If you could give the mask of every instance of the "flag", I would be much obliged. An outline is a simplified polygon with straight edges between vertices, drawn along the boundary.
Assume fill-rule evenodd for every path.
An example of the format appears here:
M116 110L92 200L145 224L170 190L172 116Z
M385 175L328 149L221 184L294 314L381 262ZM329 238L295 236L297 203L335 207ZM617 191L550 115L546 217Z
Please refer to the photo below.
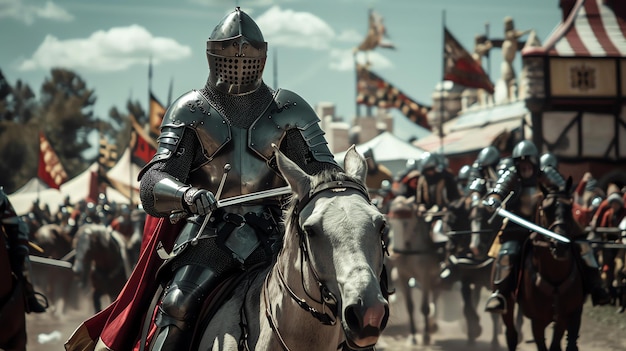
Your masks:
M133 163L134 163L141 167L145 166L152 158L156 152L156 143L141 127L132 114L129 117L131 121L131 140L130 145L132 152L131 156Z
M39 137L40 152L39 153L38 176L44 182L51 188L59 189L61 185L66 181L68 177L56 154L43 132L40 132Z
M110 144L104 135L101 135L100 139L99 152L99 157L98 162L103 168L107 169L111 169L115 165L118 158L118 153L116 144Z
M161 125L166 109L158 100L152 92L150 92L149 113L149 133L151 138L156 139L160 134L160 129Z
M369 21L368 32L365 38L354 51L367 51L375 49L376 47L380 47L392 49L395 49L395 46L388 40L388 36L385 25L384 25L382 16L377 13L371 8L369 11Z
M430 129L427 119L427 114L431 108L415 101L376 74L371 71L364 65L357 64L357 103L362 105L375 106L382 108L396 108L409 119L415 123L425 128Z
M448 80L468 87L484 89L492 95L494 91L494 86L480 64L471 55L452 35L444 26L444 80Z

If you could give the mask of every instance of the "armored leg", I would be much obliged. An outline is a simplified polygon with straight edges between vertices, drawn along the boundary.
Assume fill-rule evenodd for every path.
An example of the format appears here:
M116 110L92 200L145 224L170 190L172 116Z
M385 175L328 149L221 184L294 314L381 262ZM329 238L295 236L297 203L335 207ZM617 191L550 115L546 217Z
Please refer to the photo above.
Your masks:
M159 329L152 344L151 350L167 351L172 350L189 350L192 333L200 309L206 297L216 286L219 282L219 276L211 268L195 265L186 265L177 269L171 282L166 289L163 297L159 306L155 323Z
M591 294L592 302L594 306L599 305L605 305L609 303L611 298L609 293L602 282L598 263L588 242L577 242L580 256L578 260L582 261L580 265L583 277L583 281L584 289L586 294Z
M486 303L485 311L495 313L506 313L507 309L506 300L506 296L510 295L516 288L516 269L519 258L520 244L516 241L503 242L494 266L493 277L493 291Z

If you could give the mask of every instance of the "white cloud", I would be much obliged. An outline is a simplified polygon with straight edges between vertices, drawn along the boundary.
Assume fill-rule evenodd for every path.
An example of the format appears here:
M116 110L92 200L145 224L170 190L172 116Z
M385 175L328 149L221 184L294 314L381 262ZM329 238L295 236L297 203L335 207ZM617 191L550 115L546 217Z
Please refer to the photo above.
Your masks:
M94 32L90 37L83 39L75 39L61 40L51 35L47 36L30 59L24 60L20 65L19 69L25 71L39 69L48 69L54 67L63 67L75 69L83 69L93 71L118 71L126 69L135 64L145 64L151 56L154 63L162 61L172 61L182 59L191 55L191 49L187 46L182 45L172 39L163 37L155 37L143 27L138 25L132 25L127 27L118 27L105 31Z
M353 49L334 49L330 51L330 63L329 65L330 69L338 71L350 71L356 69L354 64L355 58ZM377 69L381 69L393 67L393 65L391 61L376 51L371 51L366 53L359 52L356 57L356 59L359 63L363 64L367 61Z
M33 24L35 20L39 18L51 20L68 22L73 20L75 17L63 8L57 5L53 1L48 1L44 4L33 5L27 4L21 0L0 0L0 18L6 17L16 19L23 22L28 25Z
M263 33L265 40L272 45L281 46L307 48L318 50L324 50L329 48L331 43L335 37L335 31L324 21L318 17L308 12L298 12L291 10L283 10L278 6L273 6L257 18L256 22Z

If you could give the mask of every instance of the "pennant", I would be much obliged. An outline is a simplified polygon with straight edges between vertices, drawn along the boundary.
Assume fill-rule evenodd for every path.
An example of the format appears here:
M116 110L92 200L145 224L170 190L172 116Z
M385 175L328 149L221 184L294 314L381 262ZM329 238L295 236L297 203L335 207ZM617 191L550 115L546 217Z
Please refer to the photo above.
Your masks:
M152 138L156 140L160 133L160 129L161 125L166 109L157 99L152 92L150 92L149 113L149 133Z
M425 128L430 129L427 119L427 113L430 111L431 107L419 103L415 101L376 74L372 72L364 65L357 64L357 103L369 106L376 106L380 108L396 108L409 119L415 123Z
M467 87L483 89L493 95L494 90L494 86L480 64L471 55L452 35L445 27L444 30L444 74L443 79L451 81Z
M132 162L141 167L145 166L152 158L156 152L156 142L151 138L147 134L141 127L132 114L129 117L131 121L132 128L131 129L131 138L130 145L132 152L131 156Z
M68 177L56 154L43 132L40 132L39 137L40 152L39 153L38 176L44 182L51 188L59 189L62 184L66 181Z
M118 158L118 153L116 144L110 144L104 135L101 135L99 149L99 155L98 162L103 168L107 169L111 169L115 165Z
M375 49L377 47L387 48L391 49L395 49L395 45L388 40L388 36L385 25L384 25L382 16L375 12L374 10L370 9L369 14L369 21L368 32L363 42L359 44L355 51L367 51Z

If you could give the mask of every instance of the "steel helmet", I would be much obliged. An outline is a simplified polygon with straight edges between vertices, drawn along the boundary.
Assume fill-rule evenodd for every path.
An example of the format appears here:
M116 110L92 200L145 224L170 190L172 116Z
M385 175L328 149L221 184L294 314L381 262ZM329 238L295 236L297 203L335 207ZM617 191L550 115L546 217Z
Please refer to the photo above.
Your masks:
M475 162L476 166L482 168L491 167L495 167L500 159L500 151L494 146L489 146L482 149L477 156Z
M517 144L514 148L512 152L512 159L516 164L520 161L525 160L529 160L533 165L538 166L538 151L535 145L531 141L527 140L523 140Z
M244 95L255 91L262 85L262 76L267 56L267 45L259 28L252 18L236 7L234 11L224 17L211 34L207 42L207 58L210 71L208 83L221 91L233 95Z
M469 165L465 165L461 167L458 173L457 178L458 181L468 181L470 176L471 168L471 166Z
M559 168L558 167L558 160L555 154L549 153L544 153L540 158L540 169L543 169L542 170L546 167L551 167L555 169Z
M436 169L439 164L440 163L438 158L437 155L429 152L424 152L421 156L419 164L420 166L420 171L423 172L430 169Z

